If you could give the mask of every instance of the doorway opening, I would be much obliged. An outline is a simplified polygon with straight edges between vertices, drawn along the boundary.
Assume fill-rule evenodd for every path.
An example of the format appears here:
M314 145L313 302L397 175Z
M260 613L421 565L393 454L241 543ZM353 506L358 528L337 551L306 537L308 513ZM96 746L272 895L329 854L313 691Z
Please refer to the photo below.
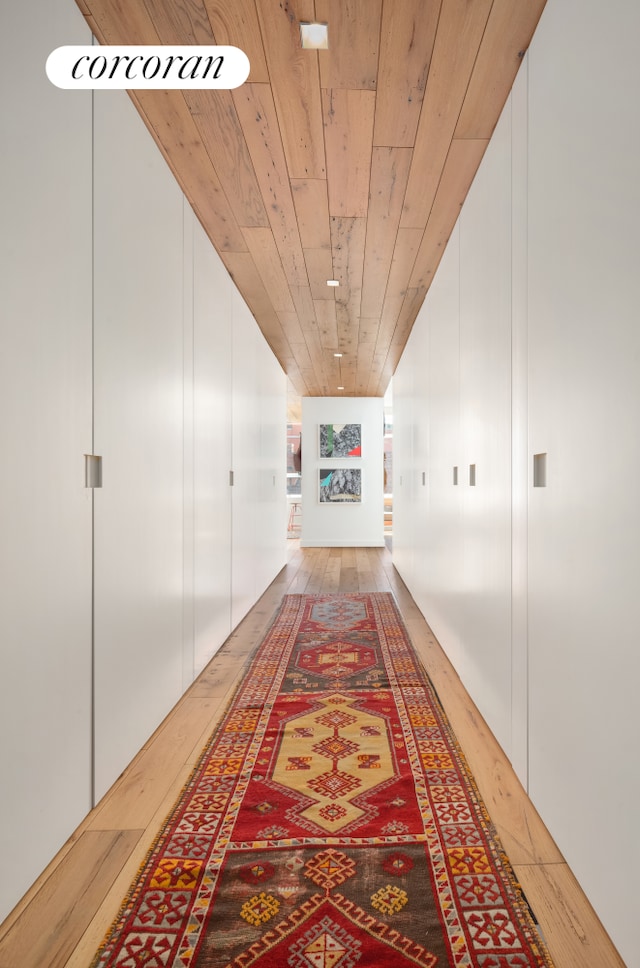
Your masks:
M301 473L301 448L302 444L301 425L301 398L290 391L288 395L286 452L287 456L286 478L287 486L287 504L288 508L287 523L287 539L300 539L302 518Z

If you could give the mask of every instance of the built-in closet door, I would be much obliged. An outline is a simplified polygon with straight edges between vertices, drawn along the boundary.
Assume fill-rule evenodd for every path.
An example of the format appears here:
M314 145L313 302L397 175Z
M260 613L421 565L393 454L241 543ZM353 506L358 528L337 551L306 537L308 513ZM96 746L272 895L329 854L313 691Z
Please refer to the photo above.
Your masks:
M90 43L87 26L74 4L53 0L36 13L28 4L3 4L0 55L1 168L0 351L0 782L2 786L0 840L3 874L0 880L0 923L73 831L91 805L91 491L84 487L84 453L91 453L91 93L62 91L53 87L44 74L45 59L56 45Z
M187 223L193 234L193 502L185 493L185 508L193 505L193 576L194 673L198 675L231 631L231 490L229 476L231 465L231 395L232 291L234 287L225 268L193 213L186 206Z
M96 798L102 795L145 742L181 694L183 682L183 585L184 441L183 198L176 182L125 92L95 92L94 220L95 310L94 380L95 392L95 449L103 457L103 487L95 494L95 758Z
M257 529L260 524L258 517L259 476L257 472L260 450L260 398L258 392L257 348L258 332L250 311L238 293L234 290L232 302L233 346L233 383L232 406L233 447L232 462L233 477L232 500L232 628L238 624L255 601L257 563L256 558Z
M414 549L412 567L414 574L414 585L412 593L416 599L422 598L428 581L427 574L430 541L429 528L430 476L429 461L430 457L429 442L430 433L429 390L427 376L429 365L429 332L430 308L424 308L425 324L415 330L411 349L414 371L414 418L412 426L412 458L411 485L412 501L411 532Z
M260 442L257 519L256 574L256 597L263 592L287 561L287 507L284 498L286 494L286 440L287 406L286 399L287 377L273 354L262 334L257 332L257 366L258 387L261 404L259 408Z
M414 342L417 338L417 331L414 327L393 379L393 402L394 424L393 455L393 559L396 567L413 593L415 542L413 527L415 510L413 502L414 486L413 444L415 415L414 384L415 376L414 353Z
M460 571L462 550L461 531L461 497L463 486L460 446L459 417L460 374L459 317L459 231L457 225L450 239L429 292L426 316L420 323L428 340L428 352L421 382L426 389L427 400L425 416L428 420L428 463L424 488L427 500L424 533L421 539L422 572L418 604L455 665L459 658L458 597L456 589Z
M509 106L500 119L460 215L460 470L462 506L462 551L458 581L460 638L465 644L459 670L462 679L507 754L511 748L511 119Z

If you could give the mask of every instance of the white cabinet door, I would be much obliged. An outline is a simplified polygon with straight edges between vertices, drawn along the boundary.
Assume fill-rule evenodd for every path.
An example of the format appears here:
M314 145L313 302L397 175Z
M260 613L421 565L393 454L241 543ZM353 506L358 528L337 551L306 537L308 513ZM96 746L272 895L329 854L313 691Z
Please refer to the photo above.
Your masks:
M228 477L231 466L231 398L232 376L231 350L233 282L198 222L194 219L194 302L193 306L194 332L193 358L194 400L194 575L195 673L198 674L228 636L231 629L231 490Z
M95 446L103 458L103 487L96 495L95 538L95 755L97 797L102 795L148 738L180 696L182 690L183 524L183 198L176 182L125 93L95 91Z
M286 453L286 436L287 408L286 403L287 379L279 363L270 349L261 333L257 337L257 360L258 370L260 438L256 564L256 595L260 596L286 562L287 553Z
M421 608L446 652L455 664L459 660L460 649L458 623L458 586L462 550L461 529L461 498L463 487L460 447L459 419L460 367L459 322L459 230L455 227L428 295L428 358L423 383L428 389L429 446L426 486L428 497L428 513L424 539L424 587ZM454 467L457 467L457 484L454 483Z
M238 293L234 290L232 306L233 344L233 386L232 405L233 449L232 462L234 478L232 493L232 627L236 626L255 602L256 590L256 550L258 519L258 502L260 430L257 359L257 330L255 320Z
M460 218L460 414L463 521L463 549L459 581L461 636L465 646L459 674L507 754L511 746L511 176L511 129L509 109L500 120L468 196Z
M84 454L91 451L91 92L62 92L48 82L42 66L51 50L59 45L89 43L89 32L75 5L53 0L36 12L22 4L3 4L0 43L1 180L0 285L0 623L0 778L5 795L1 797L0 854L6 875L0 879L0 922L84 817L91 803L91 491L84 488Z

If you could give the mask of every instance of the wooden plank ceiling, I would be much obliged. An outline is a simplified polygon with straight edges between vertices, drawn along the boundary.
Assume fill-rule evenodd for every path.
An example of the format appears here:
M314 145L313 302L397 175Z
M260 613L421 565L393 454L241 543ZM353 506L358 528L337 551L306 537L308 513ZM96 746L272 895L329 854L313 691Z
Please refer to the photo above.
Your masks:
M252 64L248 81L236 91L135 91L130 94L182 188L296 390L302 396L380 396L386 390L544 6L545 0L76 0L95 36L103 44L232 44L245 50ZM329 51L301 49L299 21L319 21L329 24ZM330 278L340 281L336 289L325 285Z

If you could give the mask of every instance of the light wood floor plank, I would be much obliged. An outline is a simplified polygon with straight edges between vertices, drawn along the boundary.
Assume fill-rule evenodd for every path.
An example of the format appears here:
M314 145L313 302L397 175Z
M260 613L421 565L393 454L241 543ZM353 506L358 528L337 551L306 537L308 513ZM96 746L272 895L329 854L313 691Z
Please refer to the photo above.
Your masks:
M612 944L600 921L582 892L567 864L515 866L515 872L526 896L540 923L544 938L558 968L625 968L625 964Z
M168 790L179 776L184 784L186 777L185 764L189 762L193 749L207 727L220 709L220 702L212 699L189 699L178 704L170 718L155 735L153 740L136 758L95 810L91 828L104 830L115 829L146 828Z
M140 830L121 831L85 832L43 886L29 906L18 919L9 933L0 941L0 968L63 968L112 883L144 832Z

